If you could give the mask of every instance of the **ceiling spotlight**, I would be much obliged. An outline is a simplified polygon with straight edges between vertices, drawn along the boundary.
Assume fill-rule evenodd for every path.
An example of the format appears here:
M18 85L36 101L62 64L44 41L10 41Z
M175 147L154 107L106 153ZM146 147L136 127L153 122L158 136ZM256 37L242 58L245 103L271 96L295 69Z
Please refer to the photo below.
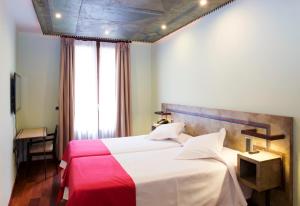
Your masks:
M164 24L162 26L161 24L161 29L164 30L168 27Z
M63 17L62 16L61 13L55 13L55 18L59 19Z
M109 35L110 33L110 31L109 30L105 30L105 35Z
M205 6L207 4L207 0L200 0L199 4L201 5L199 6Z

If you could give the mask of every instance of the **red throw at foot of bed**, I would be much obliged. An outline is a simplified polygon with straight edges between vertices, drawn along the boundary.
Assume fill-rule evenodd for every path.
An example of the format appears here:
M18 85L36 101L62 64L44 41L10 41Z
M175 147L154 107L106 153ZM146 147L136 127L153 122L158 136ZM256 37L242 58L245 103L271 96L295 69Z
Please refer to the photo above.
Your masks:
M136 195L135 184L132 179L112 155L108 155L106 156L94 156L78 158L73 159L71 166L70 164L69 183L69 198L67 204L69 206L79 206L83 205L96 206L136 206Z
M63 187L68 184L69 166L74 158L85 157L92 156L109 155L111 154L109 150L104 143L100 140L72 140L68 145L64 153L62 160L65 161L65 169L64 169L61 181L61 187Z
M62 158L68 165L73 158L90 156L107 155L111 154L109 150L101 140L72 140L74 141L70 141L66 149Z

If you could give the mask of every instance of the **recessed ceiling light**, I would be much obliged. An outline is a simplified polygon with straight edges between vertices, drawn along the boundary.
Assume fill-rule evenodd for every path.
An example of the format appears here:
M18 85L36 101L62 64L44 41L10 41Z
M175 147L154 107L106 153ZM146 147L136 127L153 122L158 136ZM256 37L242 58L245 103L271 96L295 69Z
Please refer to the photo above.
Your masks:
M162 26L161 24L161 29L164 30L168 27L164 24Z
M109 30L105 30L105 35L109 35L110 33L110 31Z
M62 18L62 17L61 13L55 13L55 17L58 19Z
M201 5L199 6L205 6L207 4L207 0L200 0L199 4Z

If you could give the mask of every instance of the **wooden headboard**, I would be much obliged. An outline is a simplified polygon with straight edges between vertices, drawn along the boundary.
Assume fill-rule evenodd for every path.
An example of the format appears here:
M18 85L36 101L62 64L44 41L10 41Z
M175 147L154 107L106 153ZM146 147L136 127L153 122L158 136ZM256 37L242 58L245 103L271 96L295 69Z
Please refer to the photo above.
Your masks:
M283 174L282 187L271 191L271 205L293 205L293 173L292 150L292 143L293 119L289 117L271 115L234 111L218 109L213 109L198 107L162 103L162 110L168 112L172 112L172 120L175 122L185 122L185 132L193 136L204 134L217 131L221 128L226 128L227 134L224 143L226 147L241 151L245 151L245 140L244 135L241 134L241 130L250 129L256 129L261 133L272 135L284 134L285 138L280 140L268 141L261 139L255 139L254 144L261 149L263 149L282 155L283 163ZM255 193L253 197L257 203L263 202L263 198L262 194Z

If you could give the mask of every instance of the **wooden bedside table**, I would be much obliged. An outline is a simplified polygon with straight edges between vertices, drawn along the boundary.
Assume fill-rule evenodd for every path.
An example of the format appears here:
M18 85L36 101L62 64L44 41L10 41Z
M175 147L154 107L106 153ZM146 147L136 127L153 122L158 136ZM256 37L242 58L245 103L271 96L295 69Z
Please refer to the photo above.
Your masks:
M240 182L249 187L259 192L266 191L266 205L270 205L270 190L274 188L279 187L281 184L282 165L281 164L281 156L271 153L263 151L259 151L261 152L254 154L250 154L246 152L238 154L238 170L237 172Z

